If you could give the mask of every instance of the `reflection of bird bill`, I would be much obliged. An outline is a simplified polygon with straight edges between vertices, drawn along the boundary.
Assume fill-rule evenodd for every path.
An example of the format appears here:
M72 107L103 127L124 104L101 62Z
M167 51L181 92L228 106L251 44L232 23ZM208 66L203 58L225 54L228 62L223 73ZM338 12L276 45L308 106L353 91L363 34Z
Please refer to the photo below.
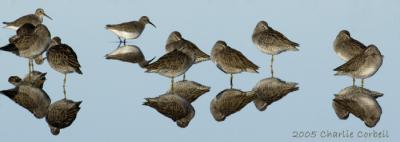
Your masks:
M253 91L255 91L257 95L257 99L254 100L254 103L257 109L261 111L265 111L268 106L269 105L279 100L288 94L299 89L299 87L297 87L297 83L293 82L286 82L278 78L272 77L270 78L266 78L259 81L253 89Z

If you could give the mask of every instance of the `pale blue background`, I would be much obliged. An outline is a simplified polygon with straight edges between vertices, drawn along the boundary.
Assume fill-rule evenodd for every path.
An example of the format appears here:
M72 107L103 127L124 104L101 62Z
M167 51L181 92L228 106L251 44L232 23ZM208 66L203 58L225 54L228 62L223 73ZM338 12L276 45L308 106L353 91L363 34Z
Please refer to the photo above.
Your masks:
M54 0L2 0L0 7L0 21L9 21L26 14L33 13L36 8L41 7L55 20L45 19L44 23L48 26L53 35L61 36L64 41L75 49L82 67L83 75L74 74L69 75L68 90L70 99L83 100L82 108L75 122L69 128L62 130L60 135L56 137L51 135L45 121L36 119L26 111L4 96L0 96L0 141L39 141L43 142L66 141L192 141L200 142L209 141L319 141L323 140L334 141L399 141L399 105L400 97L396 91L399 68L398 59L400 35L399 0L346 0L324 1L317 0L297 1L282 0L276 1L236 0L214 1L162 1L94 0L88 1ZM143 15L148 15L157 28L148 26L140 38L128 42L140 46L146 58L159 57L164 53L164 47L167 36L174 30L180 31L184 37L196 43L203 51L210 53L212 47L217 40L225 40L230 46L239 50L251 60L261 67L260 74L243 73L235 76L235 87L248 91L260 80L270 75L266 64L270 58L256 49L251 40L253 29L259 20L267 20L270 26L282 32L289 38L301 44L299 52L284 53L278 56L275 63L276 75L284 80L298 82L302 88L269 107L266 112L258 112L252 103L239 112L229 117L223 122L215 122L209 111L209 103L216 94L228 86L229 77L218 70L212 62L205 62L194 66L187 72L187 78L212 87L211 91L193 103L197 113L188 128L182 129L170 120L148 107L142 106L143 98L156 96L164 92L169 87L169 79L155 74L146 74L136 65L115 61L105 60L103 56L117 47L117 37L103 28L107 24L136 20ZM367 128L359 119L351 116L346 122L337 118L331 106L333 94L352 83L349 77L334 77L332 69L343 63L333 52L332 43L340 29L348 29L355 38L366 44L375 43L385 56L383 65L377 74L366 81L366 87L386 94L378 100L384 110L380 121L375 128ZM390 138L380 139L317 139L293 138L291 133L296 130L328 130L337 131L346 130L357 131L388 130ZM13 87L6 81L10 75L24 76L27 71L27 61L9 53L0 52L0 89L7 89ZM45 88L54 101L62 98L62 75L51 69L46 62L37 69L48 73ZM9 36L14 35L14 31L0 28L0 45L6 45Z

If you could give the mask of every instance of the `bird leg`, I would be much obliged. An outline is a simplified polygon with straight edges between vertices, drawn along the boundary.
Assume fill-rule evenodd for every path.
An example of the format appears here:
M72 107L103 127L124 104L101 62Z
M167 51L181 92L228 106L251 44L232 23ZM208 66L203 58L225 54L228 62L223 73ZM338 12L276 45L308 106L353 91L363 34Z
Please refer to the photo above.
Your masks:
M66 89L66 81L67 75L65 72L64 77L63 90L65 100L67 98Z
M233 74L230 74L230 87L232 90L233 86Z
M31 69L31 59L28 59L28 77L30 81L31 79L31 74L32 70Z
M174 82L174 77L172 77L171 80L171 92L174 93L174 84L173 86Z
M28 73L31 73L31 61L32 60L28 59Z
M186 80L185 73L183 75L183 81L185 81Z
M120 46L121 47L122 42L120 41L117 47L117 50Z
M355 78L352 79L353 83L353 88L355 85Z
M273 65L274 59L274 55L272 55L271 60L271 66L270 64L271 71L271 75L273 79L274 76Z
M31 70L34 71L34 63L33 59L30 59L31 65Z
M361 87L364 88L364 79L362 79L361 82Z
M123 42L121 38L119 36L118 38L120 43L122 43Z

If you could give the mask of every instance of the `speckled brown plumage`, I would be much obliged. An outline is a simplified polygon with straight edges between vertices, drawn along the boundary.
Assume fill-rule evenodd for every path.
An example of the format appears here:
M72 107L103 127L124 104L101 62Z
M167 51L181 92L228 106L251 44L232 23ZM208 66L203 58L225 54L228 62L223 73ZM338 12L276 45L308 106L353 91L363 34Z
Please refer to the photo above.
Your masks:
M83 74L82 73L80 69L81 65L79 64L77 55L74 51L69 45L61 43L61 39L58 37L54 37L52 41L57 43L59 44L56 44L52 43L52 46L48 48L47 55L47 60L50 66L55 70L63 74L69 73L76 72L79 74Z
M182 80L174 83L174 94L178 95L185 99L186 100L191 103L193 102L202 95L210 91L210 87L206 86L203 85L193 81L186 80ZM166 92L168 93L172 93L172 88L169 88L171 89Z
M2 23L6 25L3 27L16 30L23 25L27 23L29 23L35 25L35 26L42 23L43 21L43 16L45 16L49 18L49 19L53 19L47 15L42 8L38 8L38 10L37 8L34 14L32 14L26 15L19 18L11 22L4 22Z
M0 91L1 94L3 94L12 100L19 105L26 109L33 114L36 118L40 119L46 116L47 114L47 110L49 106L51 101L49 97L45 91L39 88L34 87L29 85L25 85L21 84L23 85L19 85L14 88Z
M259 67L253 63L248 59L239 51L234 49L229 46L223 41L217 41L214 46L211 52L211 59L216 65L220 70L227 74L231 74L230 85L232 89L233 85L233 74L244 72L258 73L258 71L257 71Z
M253 32L252 36L252 40L255 45L259 49L264 53L272 55L276 55L286 51L296 51L299 49L295 48L300 45L290 40L285 36L281 33L268 26L267 22L263 21L260 21L256 26Z
M244 92L240 90L236 89L226 89L222 91L211 101L210 107L211 113L216 121L224 121L226 117L230 116L230 115L239 111L256 98L256 95L254 91Z
M18 56L22 57L30 59L29 60L29 71L33 71L33 59L39 56L44 52L46 51L48 46L50 43L50 33L46 26L42 24L38 24L35 28L34 32L30 34L26 34L18 35L9 39L10 43L7 45L0 48L0 50L10 52L17 55ZM29 33L29 29L28 31L24 31L28 33Z
M360 54L364 52L364 51L367 47L363 44L357 40L351 37L349 31L345 30L343 30L339 32L334 42L334 50L336 53L342 60L347 61Z
M51 104L48 110L48 113L46 117L46 120L50 128L52 134L54 135L58 135L61 129L68 127L74 122L80 109L80 105L82 101L75 102L71 100L63 99L60 100L55 102Z
M363 80L372 76L378 71L381 66L383 61L383 57L380 52L378 48L374 45L369 45L365 51L363 53L356 56L344 64L334 69L334 71L338 72L334 75L345 75L350 76L354 78L362 79L362 88L363 86Z
M362 93L350 93L346 91L342 91L338 94L334 96L336 97L332 100L337 104L334 104L341 107L340 111L344 112L347 111L354 115L363 121L367 127L373 127L379 122L381 114L382 114L382 110L379 104L373 96Z
M173 31L169 36L167 40L166 47L166 51L169 52L170 52L176 49L181 51L184 52L193 52L196 59L195 63L199 63L205 61L210 60L210 56L205 53L198 48L195 44L188 40L184 39L178 31Z
M179 127L184 128L188 126L190 121L194 117L195 113L195 111L191 104L180 96L173 94L164 94L154 98L146 98L146 102L143 103L143 105L149 106L155 109L160 113L176 122Z
M384 96L382 95L384 94L376 91L373 91L365 88L354 86L350 86L341 90L337 95L341 95L356 94L363 94L368 95L376 99L376 98ZM350 113L346 108L335 101L333 101L332 104L332 106L335 112L339 119L346 119L348 118Z
M266 78L259 81L253 89L257 95L257 99L253 100L255 105L258 110L263 111L270 105L274 102L275 102L281 99L290 93L299 89L299 87L297 87L297 83L293 82L287 82L280 80L282 79L271 77L273 78Z
M38 88L42 89L45 81L46 81L46 74L48 73L44 73L37 71L32 71L32 72L27 74L24 78L24 79L19 78L21 77L15 76L10 76L8 80L8 82L14 85L15 86L23 85L27 85Z

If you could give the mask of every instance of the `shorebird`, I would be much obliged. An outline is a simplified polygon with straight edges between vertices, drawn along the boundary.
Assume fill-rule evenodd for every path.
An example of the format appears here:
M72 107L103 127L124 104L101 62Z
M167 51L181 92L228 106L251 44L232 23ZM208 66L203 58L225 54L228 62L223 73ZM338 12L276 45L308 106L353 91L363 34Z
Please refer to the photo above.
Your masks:
M210 109L213 116L216 121L224 121L226 117L230 115L239 111L256 98L256 95L254 91L245 92L235 89L226 89L222 91L216 96L216 97L212 99L210 106Z
M34 32L36 27L32 24L30 23L26 23L19 27L17 31L16 30L16 35L13 36L9 38L9 43L13 43L20 37L24 36L28 36L28 35L30 36L35 33ZM44 58L41 53L40 55L34 58L35 63L41 65L43 63L45 58Z
M80 69L80 65L77 58L78 58L76 54L70 46L66 44L61 43L61 39L57 36L52 39L52 41L51 45L49 48L46 55L49 65L55 70L63 74L64 74L64 81L63 86L64 92L64 96L66 99L66 87L65 89L66 84L67 74L75 72L82 75L82 71Z
M192 105L187 101L183 98L177 95L173 94L165 94L158 97L152 98L145 98L146 102L142 104L151 107L155 109L160 113L167 117L172 119L179 127L183 128L187 127L194 116L195 115L195 111Z
M358 94L363 94L371 96L371 97L376 99L383 96L385 94L375 91L374 91L367 89L359 87L354 86L350 86L341 90L336 96L341 95ZM334 101L332 102L332 106L335 112L338 117L339 118L344 120L348 118L350 113L345 107Z
M46 120L50 128L51 132L53 135L57 135L60 133L60 129L66 128L67 127L71 125L76 118L77 115L80 109L80 105L82 101L75 102L64 98L58 101L53 103L49 106L48 113L46 117Z
M14 85L14 86L18 86L22 84L24 85L28 85L34 87L42 89L43 87L44 82L46 81L46 77L45 77L47 73L43 73L38 71L34 71L30 73L28 73L22 80L20 77L16 76L10 76L8 80L8 82Z
M350 32L346 30L343 30L339 32L334 42L334 50L339 57L346 62L356 56L364 52L364 51L367 47L363 44L350 36ZM353 87L355 84L355 78L353 78Z
M345 91L343 93L342 91L338 94L336 94L334 99L333 100L335 104L334 104L336 108L335 111L336 109L340 110L335 112L339 114L339 118L344 119L348 118L348 114L347 112L351 113L357 117L362 120L367 127L374 127L378 122L382 113L382 110L379 104L373 96L366 94L362 93L349 93Z
M166 92L169 93L173 93L182 97L190 103L194 102L194 101L202 95L210 91L210 87L206 86L203 85L193 81L186 80L182 80L174 83L174 92L172 92L172 90L171 89Z
M11 89L5 90L0 91L1 94L3 94L18 104L32 113L36 118L40 119L46 116L51 101L49 97L45 91L43 89L35 87L31 84L27 83L25 83L20 79L14 77L16 76L13 76L8 79L10 83L15 85L15 87Z
M349 61L333 70L338 72L334 75L345 75L350 76L354 78L361 79L362 85L361 83L361 87L364 87L364 79L368 78L372 76L378 71L382 64L383 60L383 56L375 45L369 45L366 50L362 53L349 60Z
M157 73L163 76L171 78L171 89L173 93L174 91L174 78L183 74L194 64L195 60L193 53L187 52L189 53L185 53L183 52L178 50L174 50L174 51L167 53L161 57L156 61L146 66L146 71L144 72L153 73Z
M278 78L272 77L270 78L266 78L259 81L253 89L257 96L257 98L253 101L257 109L261 111L265 111L268 106L284 97L290 93L299 89L299 87L297 87L298 84L294 82L286 82Z
M214 46L211 52L211 59L216 65L220 70L227 74L230 74L230 86L232 90L233 84L233 74L244 72L258 73L257 71L259 67L253 63L248 59L239 51L234 49L229 46L223 41L217 41Z
M33 32L34 33L28 34L17 35L14 39L9 39L9 41L11 41L8 45L1 47L0 50L10 52L17 55L18 56L26 58L30 59L29 60L29 71L30 73L33 69L33 59L39 57L42 53L46 51L48 46L49 45L51 40L50 37L50 33L46 26L42 24L38 24L35 28Z
M295 48L299 46L299 44L290 40L281 33L268 26L267 22L265 21L260 21L256 26L253 32L252 36L252 40L253 42L260 51L266 54L271 55L272 55L270 69L271 67L271 73L272 77L274 76L273 65L274 60L274 56L286 51L296 51L300 50L297 48Z
M153 60L155 59L153 58L150 60L145 60L145 58L142 52L138 46L134 45L125 45L123 46L118 48L113 51L105 56L106 59L117 60L119 60L125 62L134 63L138 63L140 67L144 68L145 67Z
M52 18L46 14L42 8L38 8L38 10L37 8L34 14L32 14L26 15L19 18L14 21L10 22L4 22L2 23L6 25L2 28L6 28L16 30L21 26L27 23L30 23L36 26L40 24L42 24L43 20L44 15L45 16L51 20L52 20Z
M193 52L195 57L195 63L199 63L205 61L210 60L210 56L205 53L198 48L195 44L188 40L184 39L178 31L173 31L169 36L166 43L166 47L165 48L167 52L170 52L177 49L183 52ZM183 80L185 80L185 73L183 76Z
M135 39L139 37L143 31L146 25L146 24L150 24L154 27L156 27L150 20L147 16L143 16L138 20L140 21L134 21L126 22L118 24L110 24L106 25L106 29L112 32L117 35L121 43L123 42L124 44L126 43L126 39ZM122 40L123 38L123 41Z

